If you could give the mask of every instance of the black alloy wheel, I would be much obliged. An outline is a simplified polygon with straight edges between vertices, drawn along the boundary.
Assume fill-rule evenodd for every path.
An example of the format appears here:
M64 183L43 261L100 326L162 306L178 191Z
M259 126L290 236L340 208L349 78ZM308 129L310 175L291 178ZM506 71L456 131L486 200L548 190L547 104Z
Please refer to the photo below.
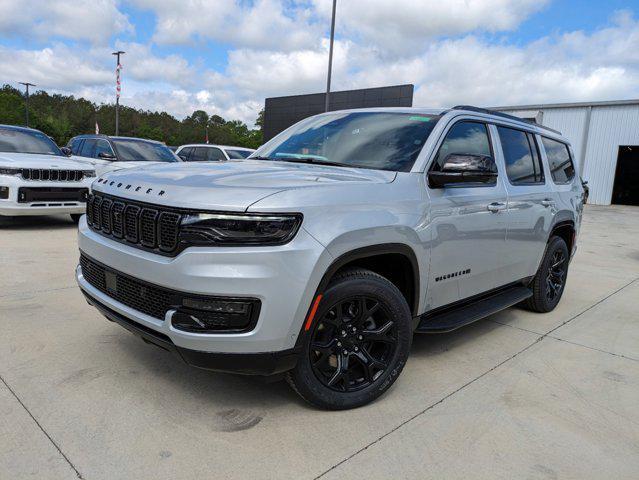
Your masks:
M556 307L560 300L566 285L569 262L569 252L566 243L561 237L553 236L548 242L545 253L537 272L530 285L533 295L523 303L524 307L532 311L543 313L550 312Z
M412 340L413 330L412 314L405 298L396 286L387 279L369 270L354 268L337 273L324 291L308 330L302 331L303 349L295 368L286 374L287 381L302 398L317 407L334 410L359 407L371 402L391 387L400 374L407 360Z
M558 249L553 253L551 262L548 268L548 273L546 279L546 296L551 303L560 295L563 290L564 283L566 272L567 259L562 250Z
M320 382L327 387L338 392L353 392L369 386L385 372L397 348L397 329L388 310L376 299L364 296L355 296L341 300L335 304L318 320L312 335L309 353L313 371Z

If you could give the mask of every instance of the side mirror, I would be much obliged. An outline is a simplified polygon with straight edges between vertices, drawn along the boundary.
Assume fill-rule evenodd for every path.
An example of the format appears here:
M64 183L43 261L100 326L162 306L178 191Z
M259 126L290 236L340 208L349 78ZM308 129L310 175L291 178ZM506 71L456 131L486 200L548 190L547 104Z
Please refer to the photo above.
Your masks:
M115 160L116 158L114 154L106 152L101 152L98 154L98 158L104 159L107 160Z
M187 161L188 157L188 155L181 153L179 153L178 156L181 160L186 161Z
M66 147L61 147L61 149L60 149L64 155L69 156L73 155L71 149L65 146Z
M445 157L443 168L439 171L430 171L428 174L429 183L432 188L442 188L449 184L470 183L494 183L498 175L496 164L492 156L464 154L450 154Z

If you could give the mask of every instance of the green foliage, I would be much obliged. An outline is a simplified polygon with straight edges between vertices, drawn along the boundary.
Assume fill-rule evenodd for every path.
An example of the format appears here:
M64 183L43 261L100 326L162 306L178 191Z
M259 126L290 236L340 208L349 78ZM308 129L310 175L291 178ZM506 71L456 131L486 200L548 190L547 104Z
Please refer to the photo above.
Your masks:
M135 109L120 105L120 135L152 139L163 141L168 145L180 145L188 143L204 143L208 129L209 142L255 148L262 144L261 120L263 116L263 111L258 118L259 129L249 129L247 125L237 120L227 121L218 115L211 115L199 109L181 121L165 112L153 112ZM56 94L50 95L44 91L37 91L29 97L29 108L30 126L39 129L54 138L58 145L66 145L71 137L85 133L94 133L96 120L99 125L100 133L114 134L115 126L115 104L103 104L97 105L85 99ZM4 85L0 90L0 124L24 125L25 119L24 96L20 91L8 85Z

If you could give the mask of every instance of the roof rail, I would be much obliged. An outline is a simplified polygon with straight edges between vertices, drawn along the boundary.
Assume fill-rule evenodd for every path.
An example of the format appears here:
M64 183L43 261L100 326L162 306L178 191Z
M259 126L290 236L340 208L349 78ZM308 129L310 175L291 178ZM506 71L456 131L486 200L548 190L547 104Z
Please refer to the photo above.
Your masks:
M527 123L552 132L561 135L563 134L557 130L551 128L526 119L494 110L466 105L458 105L451 108L451 110L463 110L470 111L487 114L504 118L515 121Z

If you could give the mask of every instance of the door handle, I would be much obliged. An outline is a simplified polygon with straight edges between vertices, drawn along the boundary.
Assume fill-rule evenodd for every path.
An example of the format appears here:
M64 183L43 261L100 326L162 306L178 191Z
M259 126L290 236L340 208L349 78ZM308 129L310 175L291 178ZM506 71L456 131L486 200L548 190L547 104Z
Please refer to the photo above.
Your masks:
M545 199L540 202L544 207L550 207L555 205L555 203L553 200L549 199Z
M506 209L506 204L501 202L494 202L486 206L488 210L489 211L493 213L497 213L505 209Z

